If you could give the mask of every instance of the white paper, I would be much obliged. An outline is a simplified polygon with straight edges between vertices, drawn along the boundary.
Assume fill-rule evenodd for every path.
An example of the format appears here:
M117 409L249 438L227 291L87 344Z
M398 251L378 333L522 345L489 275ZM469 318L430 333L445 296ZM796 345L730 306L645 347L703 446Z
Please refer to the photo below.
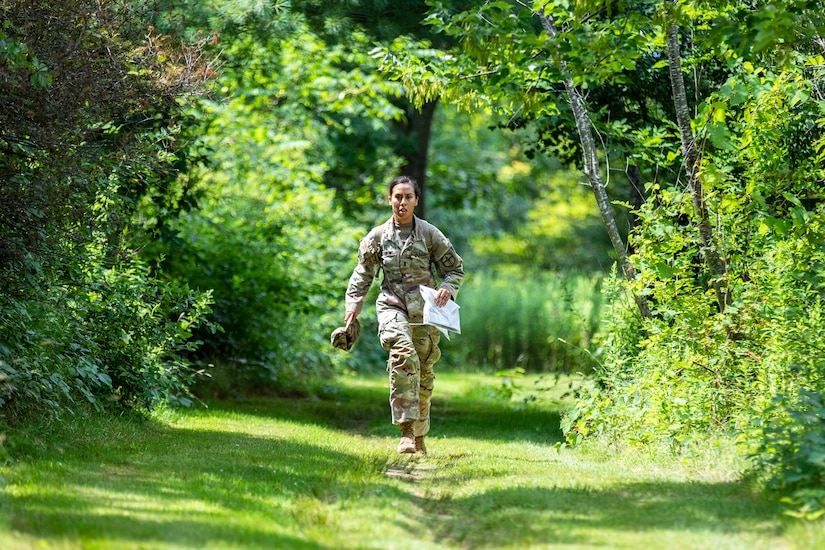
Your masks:
M419 288L425 303L423 310L423 324L428 324L434 326L440 330L449 341L450 337L448 331L452 331L461 334L459 313L460 307L455 301L450 300L442 307L438 307L435 302L437 291L429 287L421 285Z

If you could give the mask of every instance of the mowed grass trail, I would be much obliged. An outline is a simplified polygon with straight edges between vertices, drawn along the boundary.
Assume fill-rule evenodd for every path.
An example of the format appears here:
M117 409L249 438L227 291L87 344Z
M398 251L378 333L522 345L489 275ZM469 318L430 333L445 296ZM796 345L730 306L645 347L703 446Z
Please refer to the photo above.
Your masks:
M777 505L757 497L736 481L736 469L721 451L689 459L590 448L557 450L561 387L534 376L518 381L522 390L509 401L493 395L502 380L482 375L438 373L428 457L396 455L397 429L389 424L386 383L382 375L348 377L316 399L253 398L168 413L149 421L123 418L112 421L92 416L41 427L11 451L18 456L0 469L0 549L330 548L434 549L469 548L724 548L761 549L825 547L822 525L795 524L782 519Z

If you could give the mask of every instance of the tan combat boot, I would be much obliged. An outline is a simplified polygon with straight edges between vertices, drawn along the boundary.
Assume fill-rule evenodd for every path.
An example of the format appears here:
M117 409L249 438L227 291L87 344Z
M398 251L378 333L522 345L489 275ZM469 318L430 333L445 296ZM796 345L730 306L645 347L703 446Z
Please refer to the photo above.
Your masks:
M427 451L424 440L424 436L415 436L415 452L425 455L427 454Z
M403 422L400 425L402 436L397 450L399 454L416 453L416 448L414 438L414 434L413 421Z

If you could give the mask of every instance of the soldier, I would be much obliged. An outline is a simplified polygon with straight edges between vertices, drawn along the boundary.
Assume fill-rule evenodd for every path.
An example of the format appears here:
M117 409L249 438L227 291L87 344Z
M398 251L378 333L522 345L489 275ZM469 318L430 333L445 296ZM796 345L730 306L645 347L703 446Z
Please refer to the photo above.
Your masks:
M437 288L436 305L442 307L455 298L464 279L463 263L450 242L437 227L413 215L420 193L417 181L401 175L390 183L388 200L392 210L392 217L385 223L372 229L360 242L357 264L350 278L346 294L345 324L350 325L362 311L364 301L379 268L383 270L383 279L376 307L381 345L389 354L388 365L392 422L400 426L402 435L398 448L399 453L426 453L424 438L430 428L430 404L434 380L433 366L441 355L438 345L440 337L439 331L433 326L422 324L424 301L419 291L419 285ZM439 286L433 272L433 267L441 281Z

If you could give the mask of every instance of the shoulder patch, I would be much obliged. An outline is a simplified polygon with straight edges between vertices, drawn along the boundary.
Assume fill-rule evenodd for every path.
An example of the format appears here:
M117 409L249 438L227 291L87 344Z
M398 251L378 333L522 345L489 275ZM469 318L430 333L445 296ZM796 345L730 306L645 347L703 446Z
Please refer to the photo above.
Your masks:
M456 266L457 262L455 255L450 252L448 252L440 259L439 263L443 266L447 268L451 268Z

